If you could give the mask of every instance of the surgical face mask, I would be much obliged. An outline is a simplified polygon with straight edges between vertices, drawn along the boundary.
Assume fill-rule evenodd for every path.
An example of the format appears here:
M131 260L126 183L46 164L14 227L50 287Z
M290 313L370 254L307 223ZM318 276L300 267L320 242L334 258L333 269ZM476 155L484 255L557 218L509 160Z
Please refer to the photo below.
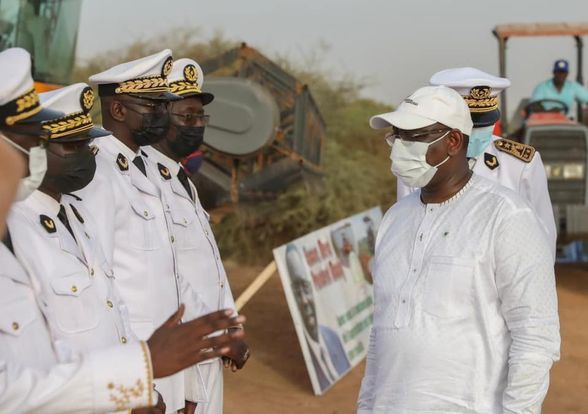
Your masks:
M406 185L410 187L421 188L426 186L432 179L441 165L448 161L450 157L448 156L440 163L434 166L427 163L426 156L429 147L439 141L445 138L451 131L447 131L445 134L432 142L428 143L413 141L405 141L398 138L394 140L390 157L392 162L391 171L396 176Z
M492 140L494 126L492 124L491 126L478 128L474 128L470 136L467 151L467 158L475 158L479 156L486 148Z
M28 151L3 135L0 135L7 143L23 153L28 155L28 160L29 176L26 177L20 180L16 196L16 201L23 201L36 190L41 184L47 170L47 155L45 147L37 146L33 147Z
M167 111L147 112L143 113L133 109L125 105L126 108L142 116L141 127L131 131L134 141L137 145L142 146L151 145L161 140L165 135L169 129L170 121L169 115Z
M175 140L168 142L169 147L177 157L183 158L194 152L199 148L203 141L205 127L201 126L183 126L173 125L176 131Z
M95 174L96 168L96 162L95 157L91 152L89 147L85 147L82 151L66 155L62 155L49 151L48 155L51 168L43 183L43 187L62 194L68 194L86 187L92 180Z

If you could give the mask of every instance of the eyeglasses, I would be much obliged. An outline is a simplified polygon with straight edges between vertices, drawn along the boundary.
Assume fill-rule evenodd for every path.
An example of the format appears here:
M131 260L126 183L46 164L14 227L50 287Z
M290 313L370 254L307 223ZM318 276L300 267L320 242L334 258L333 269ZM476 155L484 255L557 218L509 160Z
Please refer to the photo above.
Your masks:
M416 134L403 134L401 135L397 133L392 133L385 135L385 139L388 145L391 147L393 146L395 140L398 139L405 141L418 141L420 138L445 132L451 131L451 129L438 129Z
M191 126L196 125L202 125L207 126L210 120L210 115L204 114L199 114L189 113L183 114L170 112L171 115L175 117L180 119L182 124Z
M127 108L133 110L131 111L139 112L127 107L127 105L134 105L149 108L149 112L159 112L164 111L166 110L168 106L168 102L166 101L155 103L138 102L130 101L124 100L126 101L122 101L123 105Z

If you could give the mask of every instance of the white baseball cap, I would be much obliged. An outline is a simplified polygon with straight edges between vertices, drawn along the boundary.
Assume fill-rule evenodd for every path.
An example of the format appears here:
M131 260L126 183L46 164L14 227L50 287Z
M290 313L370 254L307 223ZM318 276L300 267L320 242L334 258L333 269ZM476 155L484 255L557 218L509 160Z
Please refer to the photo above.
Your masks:
M395 111L373 116L370 120L370 126L374 129L380 129L392 126L405 130L419 129L436 123L440 123L451 128L460 130L464 134L470 136L473 126L469 109L461 95L454 90L445 86L425 86L416 91L402 102Z

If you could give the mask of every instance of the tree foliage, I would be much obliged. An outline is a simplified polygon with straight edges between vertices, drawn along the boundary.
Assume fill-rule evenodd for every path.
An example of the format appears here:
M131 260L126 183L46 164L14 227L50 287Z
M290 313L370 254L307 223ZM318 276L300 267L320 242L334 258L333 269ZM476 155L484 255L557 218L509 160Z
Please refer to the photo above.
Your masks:
M382 132L370 130L368 120L372 115L391 110L388 106L359 96L364 85L351 75L342 75L322 66L325 50L322 48L297 64L293 58L282 55L272 57L275 61L289 72L308 85L318 105L327 125L327 138L323 147L324 191L318 194L310 191L302 184L290 187L273 202L258 203L254 206L242 205L219 224L216 232L223 255L242 261L257 262L270 260L273 248L312 231L366 209L380 205L385 211L395 199L395 181L390 172L389 148L384 141Z

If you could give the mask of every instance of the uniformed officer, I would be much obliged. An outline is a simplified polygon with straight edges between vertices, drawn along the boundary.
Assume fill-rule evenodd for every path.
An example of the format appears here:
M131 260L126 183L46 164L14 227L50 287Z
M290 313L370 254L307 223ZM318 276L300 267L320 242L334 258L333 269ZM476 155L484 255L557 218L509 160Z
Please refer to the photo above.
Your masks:
M131 328L140 340L147 338L159 324L183 302L187 305L186 320L203 314L206 308L200 298L178 274L176 256L172 245L175 240L171 237L159 187L150 180L146 162L139 147L154 143L164 136L169 126L168 101L177 97L169 92L167 78L172 67L171 51L167 49L153 55L122 64L90 77L90 82L96 84L101 101L103 124L113 135L97 140L96 173L91 183L77 194L100 227L100 236L108 261L112 264L116 284L129 312ZM174 412L185 407L184 378L182 374L156 383L167 405L168 412ZM198 375L194 367L190 375Z
M125 344L133 338L123 304L114 285L114 274L96 237L96 225L80 203L73 197L67 195L86 186L93 178L96 167L95 157L88 144L90 140L109 135L108 131L93 126L90 112L94 101L93 91L87 84L79 83L40 95L41 104L45 107L66 114L43 123L43 136L47 158L47 171L39 189L22 202L15 205L8 220L15 255L37 286L39 300L46 305L47 320L54 340L57 344L66 343L69 352L71 348L82 353L120 343ZM32 138L16 138L15 142L24 147ZM61 359L67 359L67 355L60 355L61 350L59 346L55 349Z
M179 273L202 297L207 306L213 310L225 308L235 309L234 301L216 242L209 223L209 217L199 201L197 191L180 162L184 158L198 149L204 138L204 130L209 118L204 111L204 106L212 102L215 96L202 90L204 78L200 66L191 59L183 58L174 62L168 81L172 93L181 96L181 100L170 103L168 110L170 115L171 126L164 139L150 146L143 147L143 151L148 155L147 163L153 168L152 173L148 175L161 190L163 203L166 207L166 214L170 223L171 237L175 238L176 255ZM190 387L199 391L191 399L198 402L197 413L223 413L223 387L222 364L221 359L200 364L198 368L205 383L203 387ZM233 370L240 369L245 363L249 354L247 345L243 342L233 347L226 365L231 365Z
M467 67L444 70L436 73L430 79L431 85L444 85L452 88L462 95L469 107L474 125L469 141L467 153L471 167L476 174L493 180L515 191L532 206L548 238L555 259L557 232L553 211L547 185L547 180L544 167L539 153L531 146L498 137L492 134L495 123L499 120L498 93L511 85L509 79L496 77L477 69ZM405 186L399 179L397 185L397 199L401 198L416 189Z
M155 404L151 384L154 377L164 377L207 358L213 358L226 353L225 345L231 342L230 336L215 337L213 343L201 340L203 336L240 322L218 313L180 326L175 326L181 317L181 311L175 314L146 341L95 350L83 356L78 354L63 342L54 342L49 333L36 296L37 284L29 278L12 253L13 247L11 234L3 234L0 246L0 411L26 413L33 412L54 413L77 412L81 413L113 411L117 409L126 409ZM38 139L42 134L41 121L53 120L65 114L44 109L35 91L30 73L30 55L22 49L15 48L0 53L0 126L1 152L5 152L7 143L22 152L28 162L28 175L18 183L17 200L25 200L43 182L47 169L47 155L44 141ZM13 165L2 162L0 166L0 190L4 190L6 180L13 175L3 170ZM70 358L59 360L53 349L59 349L60 356ZM1 214L0 228L4 228L5 215ZM0 191L4 202L8 196L5 191ZM200 352L211 347L218 347L210 352ZM239 332L232 334L236 340L241 336ZM41 309L47 313L47 305ZM70 315L74 321L77 315Z

